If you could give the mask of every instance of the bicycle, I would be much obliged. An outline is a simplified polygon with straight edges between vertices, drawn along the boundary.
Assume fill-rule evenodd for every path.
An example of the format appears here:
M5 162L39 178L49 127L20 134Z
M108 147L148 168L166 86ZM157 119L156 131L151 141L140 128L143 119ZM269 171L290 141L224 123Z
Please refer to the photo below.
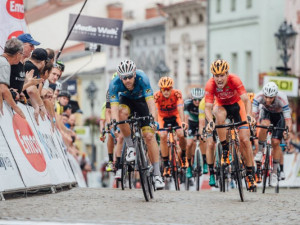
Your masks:
M132 139L136 150L136 157L135 166L136 166L140 176L140 180L143 191L143 194L146 201L148 201L154 197L153 193L154 185L153 180L152 167L149 158L147 154L147 148L142 137L141 126L141 122L146 120L150 120L150 123L153 123L153 116L137 117L135 112L134 116L129 119L117 122L112 120L112 124L116 131L116 126L120 124L124 124L126 123L130 124L131 136Z
M279 130L285 131L288 132L288 128L274 127L272 123L268 126L260 125L256 125L256 127L267 129L266 148L265 147L264 152L262 160L262 170L261 168L263 179L263 186L262 193L265 193L266 185L267 178L269 177L269 183L270 181L270 173L273 169L273 165L272 148L272 135L274 131ZM275 188L275 193L279 193L280 170L280 169L281 168L277 167L277 178L278 180L277 185Z
M181 128L181 126L176 126L172 127L170 123L169 125L168 123L167 128L161 128L157 131L167 131L168 133L168 138L167 136L168 142L167 141L170 155L169 153L171 164L171 173L174 180L175 186L175 188L178 192L180 189L180 178L179 176L182 171L181 168L182 162L181 158L178 153L175 140L174 138L176 130Z
M232 158L230 164L232 165L231 168L231 176L235 181L238 187L241 201L244 202L244 195L243 190L242 179L245 178L246 172L244 167L243 166L243 162L240 155L240 148L239 150L240 145L239 141L237 128L242 125L247 124L247 122L245 121L233 123L235 122L231 121L231 123L222 125L216 125L215 127L216 129L221 128L228 128L227 131L227 139L229 143L229 154L231 154ZM225 162L221 167L221 175L227 167L228 169L230 165L225 165ZM224 176L222 182L223 187L225 187L225 181ZM222 154L224 158L225 158L223 154Z

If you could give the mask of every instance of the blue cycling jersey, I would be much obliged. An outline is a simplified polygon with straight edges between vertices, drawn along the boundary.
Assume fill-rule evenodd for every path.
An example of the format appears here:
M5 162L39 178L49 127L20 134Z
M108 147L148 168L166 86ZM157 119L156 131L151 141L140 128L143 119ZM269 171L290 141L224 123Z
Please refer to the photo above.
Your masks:
M110 102L111 104L115 103L119 103L119 95L127 97L127 98L135 100L135 99L139 99L144 97L146 100L150 98L153 98L153 91L151 87L149 79L146 75L142 70L136 70L136 76L135 80L134 89L130 91L125 87L121 79L118 77L112 80L109 86L109 96Z

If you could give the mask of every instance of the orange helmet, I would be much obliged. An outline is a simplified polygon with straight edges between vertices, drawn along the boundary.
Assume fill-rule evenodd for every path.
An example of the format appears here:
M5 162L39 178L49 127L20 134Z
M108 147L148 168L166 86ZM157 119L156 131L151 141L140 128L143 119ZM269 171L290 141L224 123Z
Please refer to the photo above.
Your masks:
M159 87L162 88L169 88L173 87L173 79L170 77L168 77L164 76L166 77L161 77L158 83Z
M214 75L218 74L222 74L228 72L229 68L229 65L227 61L218 59L219 60L214 61L211 65L210 69L212 74Z
M248 98L250 99L251 103L253 103L253 98L254 100L255 94L253 93L247 93Z

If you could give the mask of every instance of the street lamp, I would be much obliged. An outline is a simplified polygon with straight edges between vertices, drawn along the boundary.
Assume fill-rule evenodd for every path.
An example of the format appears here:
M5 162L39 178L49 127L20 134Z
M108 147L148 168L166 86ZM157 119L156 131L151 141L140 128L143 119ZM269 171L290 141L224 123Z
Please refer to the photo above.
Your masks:
M286 73L289 69L287 66L288 61L291 55L292 54L288 54L288 50L293 50L295 46L295 42L297 34L297 33L293 28L292 24L288 25L286 20L280 25L279 29L275 35L276 39L277 49L282 51L282 53L280 56L283 61L284 65L284 67L278 67L276 68L283 71Z
M91 109L92 119L94 116L94 101L96 98L96 94L98 90L98 89L94 82L92 80L89 85L86 89L86 91L88 95L88 97L91 103ZM92 121L91 143L92 147L92 169L95 170L96 154L96 147L94 143L94 135L95 131L94 127L94 123Z

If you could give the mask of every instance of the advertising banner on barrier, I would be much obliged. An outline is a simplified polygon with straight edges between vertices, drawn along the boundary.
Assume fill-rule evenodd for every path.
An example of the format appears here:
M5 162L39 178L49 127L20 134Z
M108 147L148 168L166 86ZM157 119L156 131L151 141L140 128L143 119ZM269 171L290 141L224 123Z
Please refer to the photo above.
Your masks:
M276 83L280 91L284 92L288 96L293 97L297 97L298 95L298 89L299 79L295 77L288 77L270 76L264 76L264 84L265 84L272 81Z
M35 135L40 142L41 149L43 150L44 154L46 160L49 173L51 177L52 182L51 183L55 185L64 183L68 183L73 182L74 178L72 179L66 168L71 166L66 161L62 155L60 146L56 143L55 138L54 131L52 131L51 123L48 119L42 120L39 116L39 125L37 125L33 115L34 111L32 107L26 106L22 104L17 104L22 110L23 112L27 111L31 119L27 121L31 126ZM26 116L27 118L27 113Z
M17 166L5 139L3 135L3 133L1 127L0 128L0 181L1 179L0 186L0 192L1 192L14 189L20 189L25 187L18 170ZM2 124L3 117L0 112L0 124Z
M38 139L35 135L32 127L27 121L31 120L30 116L27 111L23 109L23 113L25 114L27 120L24 119L17 114L13 114L9 108L4 102L4 117L1 122L1 127L5 138L9 146L17 164L26 187L38 186L43 185L51 185L51 178L48 171L47 164L43 150L41 145Z
M278 182L281 187L300 187L300 154L296 153L293 154L285 154L284 157L284 170L286 177L286 179L282 181Z
M78 181L78 186L81 187L87 187L86 183L83 176L81 169L78 163L74 157L69 153L67 153L70 163L71 166L75 176L77 183Z

